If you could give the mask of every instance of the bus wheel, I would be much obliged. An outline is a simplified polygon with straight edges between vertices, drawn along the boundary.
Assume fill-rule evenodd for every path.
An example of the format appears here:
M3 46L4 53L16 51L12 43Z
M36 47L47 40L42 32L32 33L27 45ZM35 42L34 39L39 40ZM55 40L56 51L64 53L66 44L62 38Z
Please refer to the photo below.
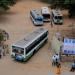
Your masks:
M34 22L33 20L33 24L36 24Z
M36 52L36 51L35 49L33 52L33 56Z

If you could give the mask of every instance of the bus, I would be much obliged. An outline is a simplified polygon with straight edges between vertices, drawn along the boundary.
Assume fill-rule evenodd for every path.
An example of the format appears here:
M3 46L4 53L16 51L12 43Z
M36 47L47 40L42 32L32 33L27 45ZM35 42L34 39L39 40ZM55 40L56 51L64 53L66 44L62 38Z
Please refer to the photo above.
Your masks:
M60 10L56 9L57 10L52 10L51 14L52 20L54 23L55 24L63 24L63 15L62 15Z
M43 25L43 16L41 15L41 11L39 10L31 10L30 13L30 17L34 25L38 26L39 25Z
M50 12L48 8L49 7L41 7L41 12L43 17L43 21L50 21Z
M14 60L21 61L27 61L27 59L29 59L34 53L35 55L35 51L36 53L39 49L41 47L45 44L48 39L48 30L47 30L43 28L40 28L32 32L24 38L22 40L18 41L15 43L11 45L11 55Z

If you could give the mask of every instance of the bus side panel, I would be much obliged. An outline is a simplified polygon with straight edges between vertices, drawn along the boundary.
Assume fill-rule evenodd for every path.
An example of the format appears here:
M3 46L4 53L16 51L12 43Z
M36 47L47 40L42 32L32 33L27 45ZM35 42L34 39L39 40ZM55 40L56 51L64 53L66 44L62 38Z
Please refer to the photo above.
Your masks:
M33 54L33 52L32 52L27 55L26 56L24 60L22 61L27 61Z
M23 61L27 61L33 54L34 56L34 53L38 51L45 43L48 39L48 37L45 38L35 47L34 48L32 51L27 54L25 60Z
M45 43L48 39L48 37L47 37L44 39L37 45L39 47L35 47L35 52L39 50Z

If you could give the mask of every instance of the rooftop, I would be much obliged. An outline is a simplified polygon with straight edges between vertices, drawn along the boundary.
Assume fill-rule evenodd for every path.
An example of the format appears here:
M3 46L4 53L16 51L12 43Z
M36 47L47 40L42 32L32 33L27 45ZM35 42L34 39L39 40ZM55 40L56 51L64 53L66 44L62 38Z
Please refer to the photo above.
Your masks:
M13 45L24 48L29 42L35 39L37 38L35 37L37 37L45 31L47 31L45 29L41 28L38 29L32 32L24 38L23 39L19 41L14 44Z

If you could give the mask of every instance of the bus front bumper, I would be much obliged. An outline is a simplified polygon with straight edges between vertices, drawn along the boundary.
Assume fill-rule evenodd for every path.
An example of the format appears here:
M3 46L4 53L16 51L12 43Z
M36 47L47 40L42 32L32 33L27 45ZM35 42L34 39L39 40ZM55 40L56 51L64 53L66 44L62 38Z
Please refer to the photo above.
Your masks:
M15 55L11 55L11 57L18 61L23 61L24 59L24 57L20 55L16 55L15 57Z
M16 57L15 55L15 60L20 61L24 61L24 57L19 55L17 55Z
M35 25L38 26L42 26L43 24L43 22L39 23L35 22Z

